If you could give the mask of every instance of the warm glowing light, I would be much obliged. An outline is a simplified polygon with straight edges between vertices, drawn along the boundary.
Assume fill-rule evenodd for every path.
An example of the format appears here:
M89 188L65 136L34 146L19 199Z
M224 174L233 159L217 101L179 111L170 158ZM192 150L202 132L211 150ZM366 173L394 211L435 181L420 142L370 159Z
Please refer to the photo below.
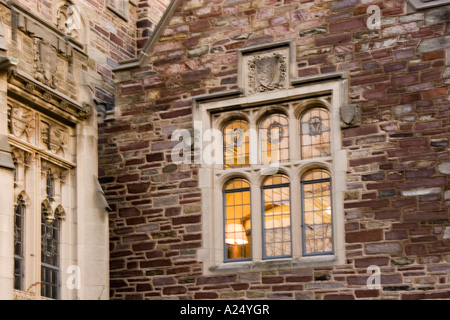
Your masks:
M244 245L248 243L248 241L246 235L245 230L242 224L227 224L225 228L225 243L232 245Z

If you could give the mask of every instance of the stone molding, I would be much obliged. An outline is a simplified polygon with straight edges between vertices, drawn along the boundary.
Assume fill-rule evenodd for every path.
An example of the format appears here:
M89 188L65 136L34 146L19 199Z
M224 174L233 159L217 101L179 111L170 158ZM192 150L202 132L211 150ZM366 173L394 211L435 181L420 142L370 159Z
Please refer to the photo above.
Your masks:
M36 80L24 74L16 68L9 69L8 93L20 101L30 102L34 104L38 110L46 114L49 114L64 123L71 124L86 120L92 112L92 106L86 103L81 103L74 100Z

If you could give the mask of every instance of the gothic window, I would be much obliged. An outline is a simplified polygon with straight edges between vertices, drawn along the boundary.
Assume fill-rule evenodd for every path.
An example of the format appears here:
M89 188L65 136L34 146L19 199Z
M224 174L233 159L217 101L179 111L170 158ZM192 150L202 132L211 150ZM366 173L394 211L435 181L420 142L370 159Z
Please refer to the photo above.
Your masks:
M14 182L15 184L18 180L18 175L19 165L17 160L15 156L13 156L14 171L13 172Z
M251 238L251 219L250 196L250 186L247 180L238 178L232 180L227 183L223 191L224 203L224 231L225 253L225 261L235 260L243 260L251 258L251 247L252 243Z
M224 95L223 100L218 100L217 95L203 96L196 100L198 112L194 113L194 123L201 123L201 130L220 130L225 135L221 138L224 164L202 162L199 170L200 186L207 210L202 211L205 231L202 260L205 273L266 270L304 264L310 266L317 263L323 266L337 265L345 262L344 219L344 200L345 173L347 169L346 150L342 149L340 140L331 138L340 136L342 121L339 110L346 102L341 92L346 82L339 79L333 81L304 83L285 90L280 89L234 96ZM211 144L203 144L201 150L207 156L211 151ZM256 67L247 72L256 76L259 71ZM242 81L245 89L249 88L248 82Z
M226 169L245 167L249 165L249 145L248 126L248 122L244 120L234 120L225 126L223 133L223 144L224 148L223 152L224 158L224 165Z
M24 290L24 230L25 208L25 202L21 196L19 196L14 212L14 288L17 290Z
M301 141L302 159L308 159L329 156L331 152L330 146L330 119L329 112L323 108L313 108L304 113L301 120Z
M54 194L54 185L55 183L53 175L50 171L47 173L46 182L46 189L47 197L49 200L53 200Z
M261 123L260 126L261 156L261 160L262 164L268 164L287 161L289 158L289 122L287 116L280 114L272 114L264 119Z
M262 187L263 207L262 206L263 224L263 230L264 252L263 256L267 258L286 257L291 255L291 220L290 197L290 188L289 179L285 175L277 174L266 179Z
M60 285L60 261L59 263L60 255L60 220L58 216L53 219L49 218L47 209L45 205L42 205L41 212L42 217L41 218L41 295L53 299L59 299Z
M303 202L302 206L303 210L302 218L303 232L303 249L305 255L325 254L333 252L332 221L331 181L330 173L325 170L319 169L314 169L306 173L303 177L301 183L301 189Z

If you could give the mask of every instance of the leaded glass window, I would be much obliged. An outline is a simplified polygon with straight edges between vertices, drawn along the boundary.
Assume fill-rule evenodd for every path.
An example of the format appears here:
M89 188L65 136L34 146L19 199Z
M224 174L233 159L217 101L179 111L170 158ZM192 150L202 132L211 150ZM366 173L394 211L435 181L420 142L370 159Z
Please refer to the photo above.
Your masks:
M263 165L287 161L289 160L289 122L287 116L280 114L272 114L264 119L261 123L259 129L261 145L261 162Z
M224 151L223 149L224 161L224 165L225 169L245 167L249 165L249 144L248 125L247 121L243 120L235 120L226 125L224 129L223 140Z
M46 188L47 198L50 200L52 200L54 196L54 178L51 172L48 172L46 180Z
M224 203L224 231L225 253L225 261L249 259L251 258L251 219L250 196L250 186L247 180L238 178L232 180L227 183L223 191Z
M325 108L313 108L304 113L301 119L301 143L302 159L307 159L330 156L331 152L330 143L330 114Z
M263 256L267 258L283 257L291 255L291 220L290 197L290 183L286 175L278 174L267 178L262 187L263 201L262 213L263 219L263 238L264 244L263 248L264 252Z
M59 299L60 281L60 274L59 263L60 253L59 249L60 235L60 219L58 218L51 221L47 221L47 212L45 206L42 204L41 237L41 295L50 298L55 299Z
M307 172L302 178L301 185L303 204L302 206L303 210L302 222L303 226L303 249L305 255L328 254L333 252L332 217L331 184L331 178L329 172L321 169L315 169Z
M25 208L25 203L22 197L19 197L15 208L14 221L14 288L18 290L24 290L23 286L24 278L24 230Z

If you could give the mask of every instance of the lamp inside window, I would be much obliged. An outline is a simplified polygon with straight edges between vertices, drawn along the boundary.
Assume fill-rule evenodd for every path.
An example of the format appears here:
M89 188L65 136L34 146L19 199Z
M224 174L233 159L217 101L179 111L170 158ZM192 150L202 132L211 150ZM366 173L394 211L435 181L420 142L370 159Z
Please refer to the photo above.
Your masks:
M251 259L251 221L250 217L251 213L250 206L250 187L248 182L243 179L232 179L226 186L224 191L225 215L224 240L225 244L225 261L234 260Z

